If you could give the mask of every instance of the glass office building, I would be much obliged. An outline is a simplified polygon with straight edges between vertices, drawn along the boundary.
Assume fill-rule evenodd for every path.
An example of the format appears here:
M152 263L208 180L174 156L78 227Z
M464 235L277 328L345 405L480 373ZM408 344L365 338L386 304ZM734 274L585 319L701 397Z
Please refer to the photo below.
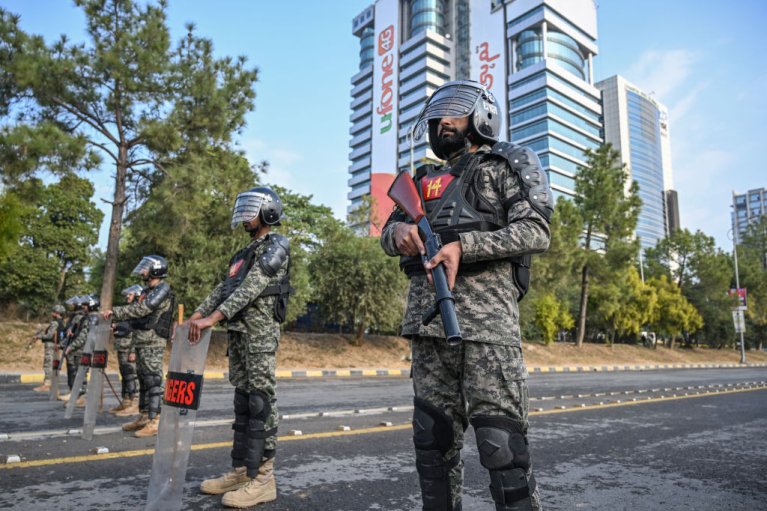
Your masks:
M428 96L440 85L450 80L469 78L483 83L497 97L502 114L502 139L529 146L538 152L544 167L548 172L554 196L574 196L574 176L579 166L584 164L584 150L597 148L603 140L602 111L599 90L594 86L592 59L597 54L596 7L593 0L378 0L354 18L352 29L360 43L360 62L358 71L351 79L350 158L348 189L349 212L360 205L365 195L373 195L378 203L388 205L384 192L396 172L407 169L410 163L409 130ZM435 159L425 139L414 145L415 164Z
M603 94L605 140L621 152L621 161L630 173L630 178L638 183L642 203L636 233L644 249L651 247L679 226L676 194L673 190L671 167L670 144L667 108L649 95L621 77L616 75L596 84Z
M762 216L767 215L767 188L751 189L747 193L741 194L733 193L732 229L735 234L736 243L740 243L745 232L749 224L758 221Z

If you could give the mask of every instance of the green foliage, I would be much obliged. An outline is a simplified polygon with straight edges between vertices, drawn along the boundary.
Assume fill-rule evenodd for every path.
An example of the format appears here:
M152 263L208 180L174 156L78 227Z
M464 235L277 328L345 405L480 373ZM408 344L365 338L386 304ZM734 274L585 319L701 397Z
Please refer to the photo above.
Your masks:
M580 167L576 177L576 196L574 201L578 216L582 219L585 236L580 267L581 279L581 289L576 342L579 347L585 337L587 311L589 300L589 288L592 270L596 273L606 265L611 269L610 262L616 263L621 261L630 263L632 259L625 260L626 255L631 253L632 244L626 241L635 230L641 205L637 183L633 182L626 188L627 173L620 163L620 154L609 144L604 144L594 151L588 149L585 154L587 159L586 167ZM603 284L613 278L612 271L601 271ZM595 239L600 239L604 247L600 250L596 250L594 244Z
M574 324L574 320L565 306L559 302L553 293L545 293L539 297L534 301L535 319L536 325L542 333L545 344L550 344L554 342L557 332L573 328Z
M592 298L595 304L595 312L598 319L608 332L610 341L614 341L616 336L636 336L642 331L643 327L654 319L658 312L657 296L654 288L642 282L639 273L632 265L619 271L611 273L612 279L594 287Z
M91 257L90 247L97 242L98 230L103 214L90 199L94 192L93 185L87 180L68 173L57 182L46 186L39 179L29 179L18 184L13 191L28 207L22 209L19 221L23 225L15 241L17 247L12 257L0 260L0 301L20 303L33 312L42 312L53 302L84 290L84 279L83 272Z
M649 321L650 326L656 333L674 338L680 336L685 332L694 333L703 326L703 319L696 309L683 295L677 285L669 280L666 275L649 279L647 283L654 291L657 298L657 311Z
M0 47L4 74L0 84L0 112L17 112L16 123L0 132L0 161L14 179L42 170L58 172L96 167L101 157L112 167L115 177L115 193L111 216L111 224L102 279L102 304L109 308L113 297L124 208L129 199L140 202L146 189L165 179L172 168L196 164L188 154L207 155L214 162L219 152L231 149L232 136L244 126L246 113L253 109L257 71L246 66L245 58L214 58L212 41L195 35L193 24L188 25L186 34L173 48L166 20L166 1L158 4L125 0L75 0L85 15L88 44L74 44L65 35L49 46L42 37L27 34L19 26L19 17L0 8ZM210 168L212 162L199 164ZM202 283L190 282L190 288Z
M759 219L750 224L742 238L742 242L737 248L740 279L740 286L747 289L746 331L745 336L746 343L761 349L767 336L767 216L762 215Z
M23 229L22 217L25 215L24 207L17 195L5 189L0 195L0 263L11 255L17 250L19 237Z
M390 333L395 331L403 312L407 280L400 270L396 259L386 256L380 248L380 243L377 238L356 236L351 229L345 227L338 230L328 242L319 247L311 261L310 266L316 298L326 319L343 324L351 324L355 330L356 337L359 341L367 329Z

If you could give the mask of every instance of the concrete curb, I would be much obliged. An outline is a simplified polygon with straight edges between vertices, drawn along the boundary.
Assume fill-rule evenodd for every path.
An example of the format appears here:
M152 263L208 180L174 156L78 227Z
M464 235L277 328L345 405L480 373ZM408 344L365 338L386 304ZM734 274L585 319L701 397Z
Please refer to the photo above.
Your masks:
M767 363L748 364L729 363L731 364L672 364L638 365L586 366L537 366L528 368L529 373L554 373L644 371L668 369L717 368L742 368L767 367ZM398 369L314 369L292 370L276 370L277 379L303 378L342 377L410 377L410 368L400 368ZM12 384L43 383L44 373L6 373L0 372L0 384ZM228 379L228 372L218 371L204 371L204 378L209 380ZM116 373L107 373L113 382L118 380L120 376Z

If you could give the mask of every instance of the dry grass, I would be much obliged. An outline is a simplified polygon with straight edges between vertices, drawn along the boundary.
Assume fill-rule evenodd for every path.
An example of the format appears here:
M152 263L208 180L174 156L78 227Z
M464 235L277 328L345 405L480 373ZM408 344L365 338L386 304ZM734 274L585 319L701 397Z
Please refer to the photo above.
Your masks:
M282 337L278 357L278 369L331 368L402 368L408 366L409 345L407 340L399 337L367 336L360 347L353 345L351 336L344 335L285 332ZM580 350L571 344L558 343L548 346L536 343L526 343L524 347L528 367L565 365L572 366L582 366L705 363L738 363L740 355L735 349L722 350L702 349L670 349L663 347L654 350L636 346L620 345L611 346L586 344ZM46 326L21 322L0 322L0 372L36 372L41 370L43 351L42 343L36 341L30 349L25 348L37 329ZM213 337L206 368L214 370L227 370L225 334L217 332ZM767 352L748 351L747 360L751 363L767 363ZM109 362L110 368L116 372L116 357L111 352Z

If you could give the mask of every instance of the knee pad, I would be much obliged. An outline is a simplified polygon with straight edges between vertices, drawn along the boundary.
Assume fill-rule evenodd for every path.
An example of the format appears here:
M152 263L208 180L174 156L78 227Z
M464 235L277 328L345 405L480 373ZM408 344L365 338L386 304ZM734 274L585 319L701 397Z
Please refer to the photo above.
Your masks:
M270 397L265 393L259 390L249 393L248 400L249 414L247 436L247 455L245 461L248 477L255 477L261 464L264 454L266 439L276 433L276 427L266 431L265 425L271 413Z
M453 442L453 420L443 410L420 398L414 397L413 431L414 435L413 439L416 450L436 450L444 455L450 448Z
M247 440L248 436L249 416L249 393L240 389L235 389L234 402L235 422L231 425L234 432L233 445L231 453L233 467L238 467L245 466L245 462L248 452L248 445Z
M531 472L530 455L524 426L520 421L501 416L478 416L470 419L475 431L481 465L490 471L491 481L490 489L498 510L533 511L530 495L535 491L536 484Z
M450 483L449 476L451 470L460 464L460 453L448 460L444 460L454 441L453 420L443 410L420 398L414 397L413 438L416 454L416 465L420 483L424 510L460 510L460 499L454 502L453 490Z

